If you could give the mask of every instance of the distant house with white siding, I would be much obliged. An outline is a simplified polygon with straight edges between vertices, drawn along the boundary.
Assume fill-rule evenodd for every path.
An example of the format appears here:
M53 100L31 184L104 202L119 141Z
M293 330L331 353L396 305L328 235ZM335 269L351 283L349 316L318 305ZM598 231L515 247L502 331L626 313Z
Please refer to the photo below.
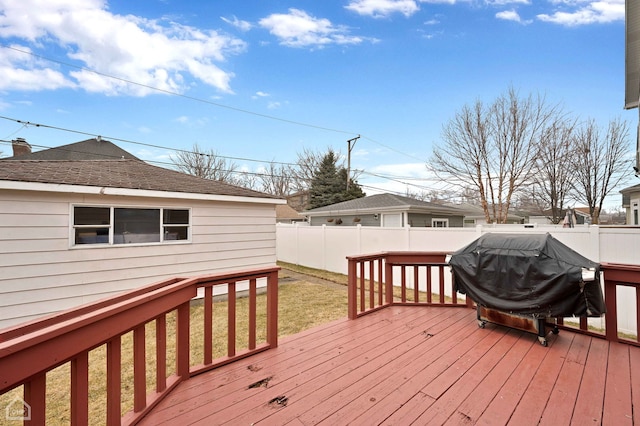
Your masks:
M266 194L157 167L139 160L107 141L94 139L49 150L48 156L42 151L0 159L0 328L103 298L133 288L175 276L195 276L215 272L273 266L276 262L276 206L287 202ZM81 147L94 146L99 155L86 154L78 159L51 159L68 155Z

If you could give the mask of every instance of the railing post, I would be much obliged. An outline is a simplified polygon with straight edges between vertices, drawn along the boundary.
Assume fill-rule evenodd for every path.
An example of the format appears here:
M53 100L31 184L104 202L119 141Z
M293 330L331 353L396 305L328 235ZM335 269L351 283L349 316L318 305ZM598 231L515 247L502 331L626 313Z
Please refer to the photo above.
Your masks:
M393 304L393 265L388 262L385 257L385 303L389 305Z
M25 425L45 425L46 419L46 377L45 373L41 373L24 384L24 400L26 404L25 409L30 411L30 413L24 413L32 415L30 419L24 422Z
M348 259L348 318L352 320L357 318L357 261L352 259Z
M605 303L607 311L605 317L605 328L606 326L605 335L608 341L618 342L617 325L617 293L616 282L614 281L607 280L605 272L605 277L604 281L605 285Z
M270 347L275 349L278 345L278 275L277 271L269 274L267 278L267 341Z

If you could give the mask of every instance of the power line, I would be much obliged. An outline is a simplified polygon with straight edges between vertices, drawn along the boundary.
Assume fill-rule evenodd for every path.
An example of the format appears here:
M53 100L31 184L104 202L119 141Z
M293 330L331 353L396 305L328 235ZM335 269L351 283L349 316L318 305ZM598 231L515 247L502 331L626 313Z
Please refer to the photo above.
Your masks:
M305 127L313 128L326 131L351 135L356 134L356 132L351 132L297 121L274 116L227 105L188 95L164 89L159 88L120 77L115 76L88 68L40 55L11 46L1 44L2 47L24 54L55 63L68 67L77 69L95 74L100 76L119 81L132 85L138 86L150 90L198 102L247 114L269 119Z
M107 78L112 79L161 93L178 97L234 111L295 125L349 135L357 135L360 137L359 133L301 122L243 109L204 99L152 86L98 71L41 55L4 44L0 43L1 47L34 57L40 59L68 67L92 73ZM369 137L362 136L362 138L396 153L414 159L421 161L423 160L375 140ZM125 141L118 139L113 139L116 140Z

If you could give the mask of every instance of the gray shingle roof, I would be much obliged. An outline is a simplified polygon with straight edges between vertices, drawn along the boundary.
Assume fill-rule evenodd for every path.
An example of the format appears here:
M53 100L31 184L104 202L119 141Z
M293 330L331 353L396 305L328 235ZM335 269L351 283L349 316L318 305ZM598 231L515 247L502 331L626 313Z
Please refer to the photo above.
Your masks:
M74 143L17 156L5 158L2 160L94 160L133 159L140 160L138 158L109 141L94 138Z
M383 210L388 209L423 210L427 210L435 212L455 214L461 214L459 210L454 208L444 206L434 203L423 201L408 197L393 194L383 193L364 197L314 209L308 210L304 213L338 212L372 210L376 209Z
M75 185L187 193L264 198L278 198L271 195L217 181L205 179L148 164L139 160L128 159L112 160L86 160L78 161L70 160L54 161L20 160L6 159L0 163L0 180L9 181Z

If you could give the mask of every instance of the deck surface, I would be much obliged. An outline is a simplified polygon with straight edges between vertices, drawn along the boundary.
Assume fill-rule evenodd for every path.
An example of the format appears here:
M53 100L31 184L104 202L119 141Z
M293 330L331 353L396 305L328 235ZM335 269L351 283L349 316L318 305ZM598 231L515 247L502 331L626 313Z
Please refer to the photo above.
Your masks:
M548 348L540 345L535 335L492 324L479 329L473 310L462 308L435 308L393 306L352 321L345 319L281 339L279 347L195 377L182 383L143 419L141 425L253 425L347 425L452 425L467 424L500 425L640 425L640 348L564 331L556 336L550 334Z

